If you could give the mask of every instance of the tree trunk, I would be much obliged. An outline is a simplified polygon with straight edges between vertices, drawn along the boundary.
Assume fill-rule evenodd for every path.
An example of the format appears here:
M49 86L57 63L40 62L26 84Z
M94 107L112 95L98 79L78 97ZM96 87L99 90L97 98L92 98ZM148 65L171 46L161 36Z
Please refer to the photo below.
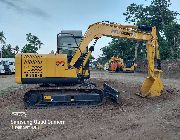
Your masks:
M139 43L138 41L135 47L135 62L137 59L137 54Z
M174 54L175 45L176 47L175 40L175 36L174 39L174 45L170 47L171 51L171 57L173 60L175 55Z

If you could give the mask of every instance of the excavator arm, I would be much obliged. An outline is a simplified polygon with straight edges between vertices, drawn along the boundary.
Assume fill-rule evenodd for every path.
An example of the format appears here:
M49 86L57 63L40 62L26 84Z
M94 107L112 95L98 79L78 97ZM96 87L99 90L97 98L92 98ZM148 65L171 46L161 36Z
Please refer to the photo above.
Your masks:
M140 40L148 40L152 37L148 34L142 33L137 30L139 28L136 26L132 26L116 24L109 24L101 22L100 22L90 25L83 38L80 43L79 47L73 57L70 63L70 66L73 66L78 59L85 50L88 45L93 39L97 39L103 36L115 37L120 38L124 38Z
M70 67L74 66L74 65L83 52L85 51L88 45L93 39L97 39L103 36L113 37L120 38L124 38L138 40L146 41L148 42L147 47L148 53L148 61L153 65L149 65L149 75L152 76L153 76L154 66L154 53L155 53L154 49L149 49L150 46L155 47L156 47L156 28L154 27L152 28L152 32L142 32L137 26L133 26L116 24L111 24L100 22L90 25L88 29L80 43L79 47L75 53L70 63ZM153 39L155 40L152 40Z
M109 23L99 22L89 26L89 27L80 43L79 47L73 56L69 65L69 68L73 68L74 65L83 52L85 51L90 42L94 39L98 40L100 37L104 36L116 38L124 38L142 41L146 41L147 56L148 66L148 76L143 85L141 89L142 92L144 92L142 96L147 96L151 93L151 96L159 96L161 91L163 87L162 83L160 79L160 75L161 70L155 69L154 64L154 58L158 59L159 61L159 52L157 38L156 31L156 27L151 27L139 26L141 27L135 26L124 25L113 23ZM154 87L154 83L156 83L157 80L158 82L160 88L156 87ZM158 76L155 76L155 72L156 72ZM159 76L158 80L155 79ZM156 88L157 89L152 89L152 88Z

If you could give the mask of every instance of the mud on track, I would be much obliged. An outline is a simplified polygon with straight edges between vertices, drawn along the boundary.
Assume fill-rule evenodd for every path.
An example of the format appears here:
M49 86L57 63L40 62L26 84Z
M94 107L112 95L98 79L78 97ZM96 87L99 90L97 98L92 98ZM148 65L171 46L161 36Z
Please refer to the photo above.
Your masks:
M54 140L59 139L120 139L124 140L129 139L137 140L142 139L147 139L151 140L157 139L170 140L168 139L179 140L180 138L180 94L178 86L180 81L176 79L165 79L165 89L162 96L153 98L142 98L134 94L138 92L145 75L138 74L113 74L106 72L92 72L92 77L91 81L97 83L98 87L102 88L104 81L107 82L121 92L122 100L122 106L119 106L109 101L102 106L92 107L57 107L45 109L25 109L22 100L24 91L34 87L31 85L24 89L15 89L8 94L2 95L0 97L0 139L8 139L12 140L29 139L49 140L50 139ZM42 125L39 130L13 130L11 127L11 120L45 120L43 119L65 121L65 125ZM14 111L25 111L28 117L17 117L10 115Z

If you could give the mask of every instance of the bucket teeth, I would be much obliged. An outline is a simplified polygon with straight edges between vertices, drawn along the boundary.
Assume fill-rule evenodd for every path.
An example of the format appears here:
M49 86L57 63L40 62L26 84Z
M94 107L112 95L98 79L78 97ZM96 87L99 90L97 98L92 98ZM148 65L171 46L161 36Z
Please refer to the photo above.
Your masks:
M144 97L148 96L143 94L142 94L138 92L138 93L135 94L137 95L144 98Z

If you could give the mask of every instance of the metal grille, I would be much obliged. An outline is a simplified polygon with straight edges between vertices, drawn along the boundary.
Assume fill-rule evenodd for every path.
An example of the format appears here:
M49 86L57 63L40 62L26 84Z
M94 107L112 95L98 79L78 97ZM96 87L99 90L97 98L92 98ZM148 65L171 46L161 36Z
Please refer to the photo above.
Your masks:
M27 54L23 56L23 63L22 61L23 67L22 66L23 70L24 77L29 78L42 77L43 75L43 57L42 55L34 54Z

